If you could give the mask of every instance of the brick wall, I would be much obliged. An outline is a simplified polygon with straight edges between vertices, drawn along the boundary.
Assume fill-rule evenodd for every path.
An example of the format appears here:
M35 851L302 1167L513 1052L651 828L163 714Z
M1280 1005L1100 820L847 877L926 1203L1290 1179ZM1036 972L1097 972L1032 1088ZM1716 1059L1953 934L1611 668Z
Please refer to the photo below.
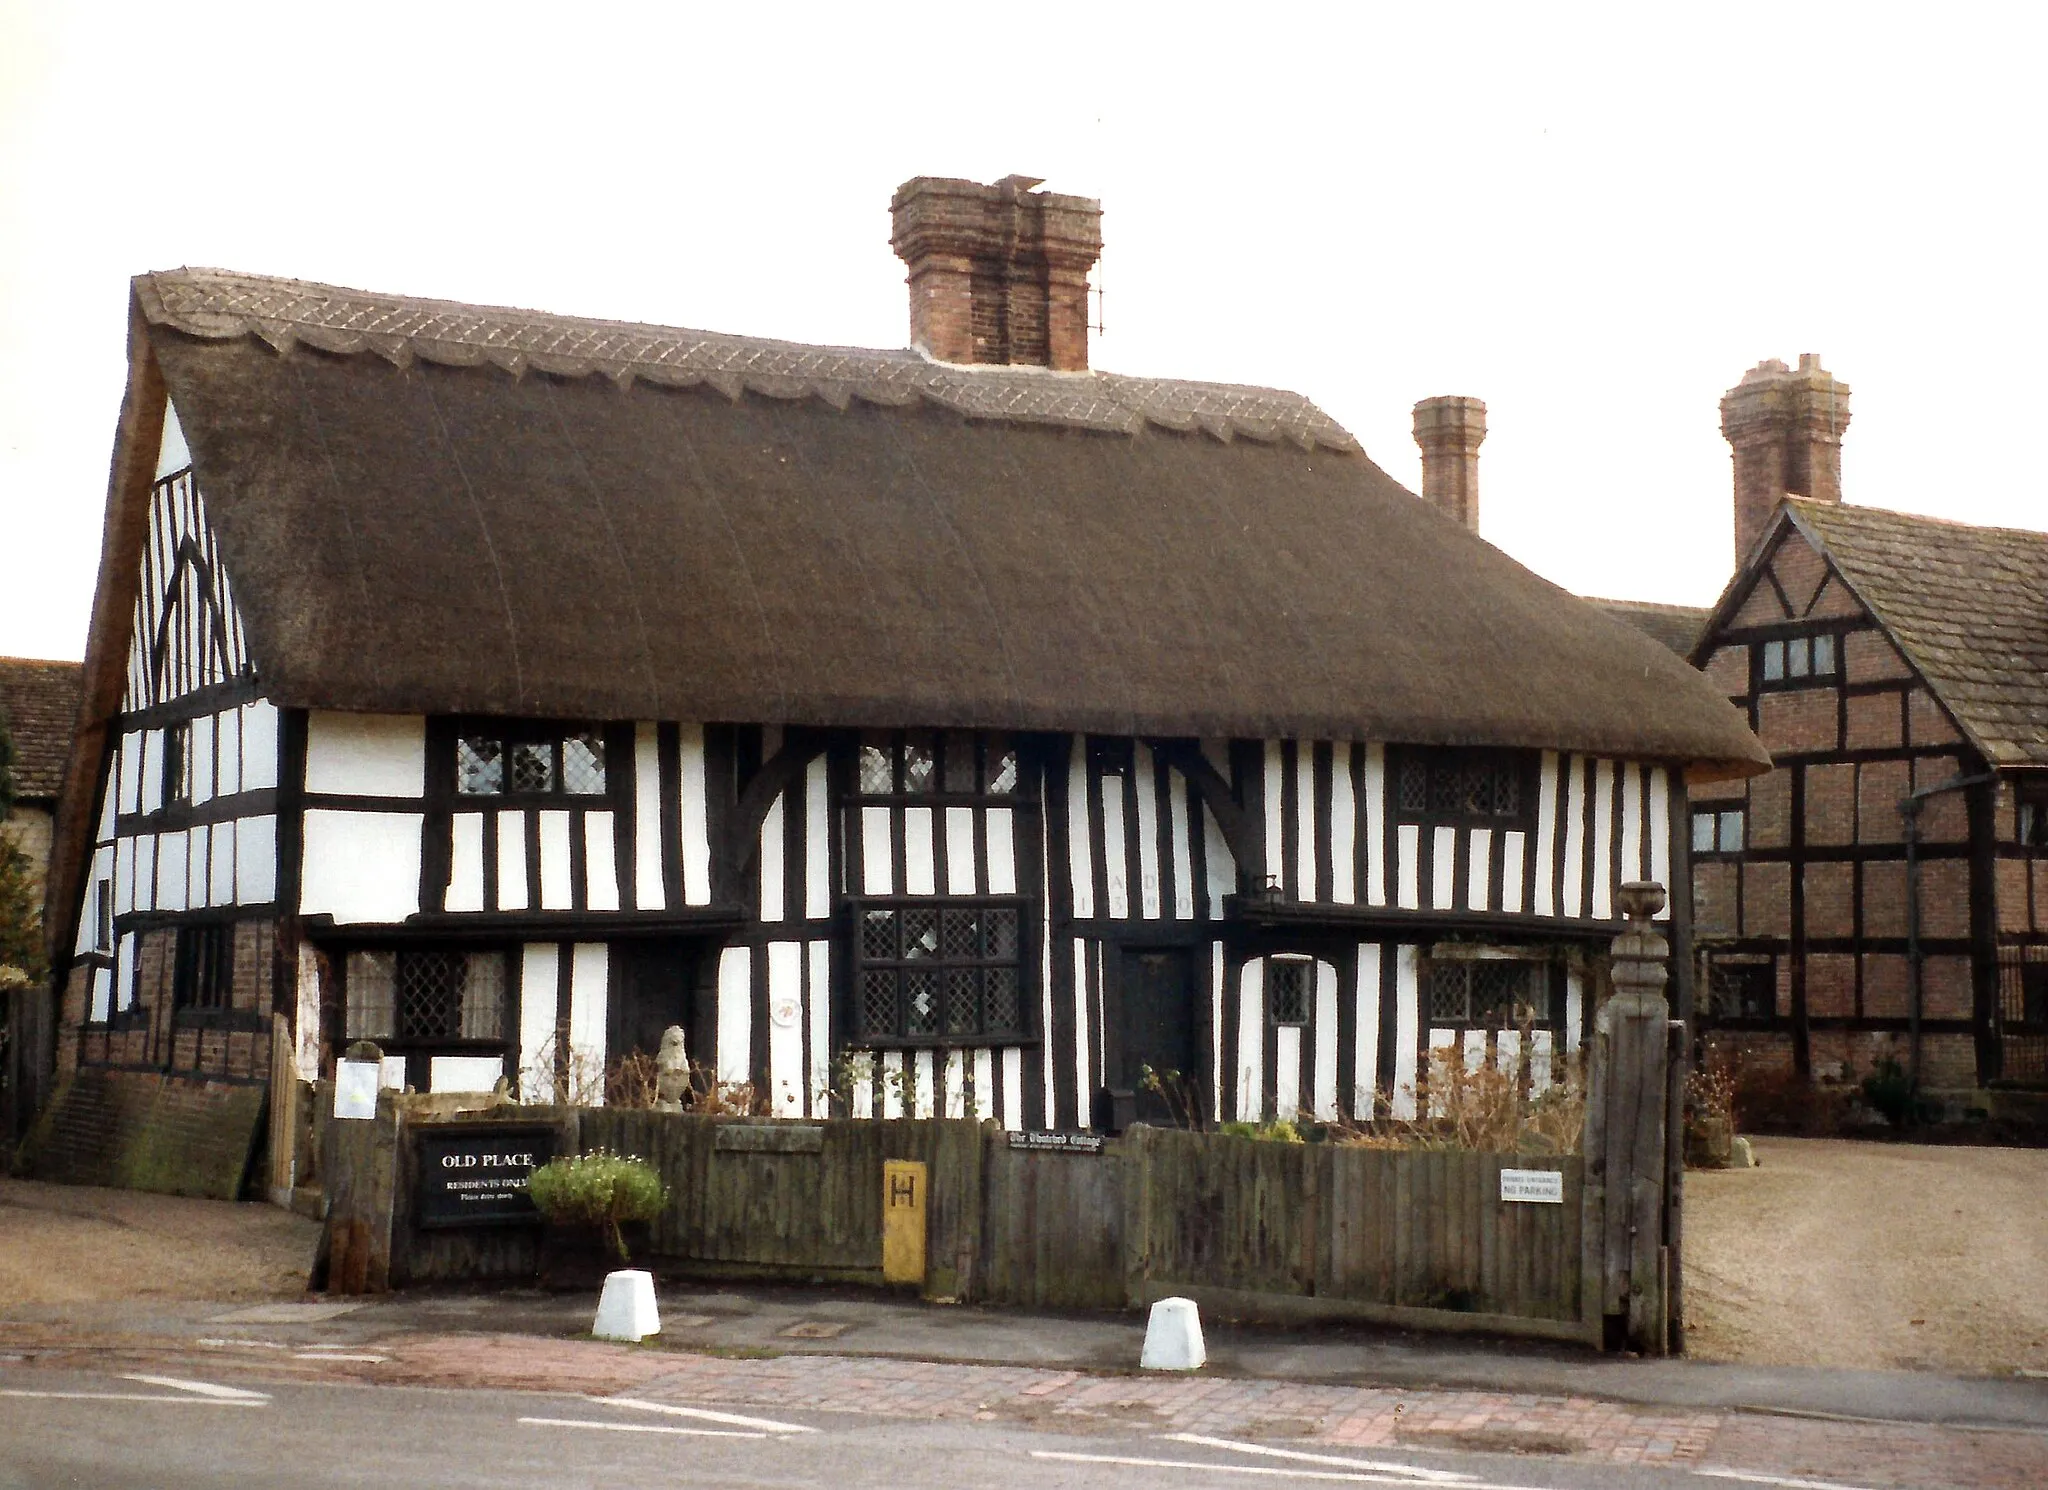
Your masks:
M1790 865L1780 862L1751 862L1743 865L1743 932L1744 936L1787 937L1790 933Z
M1871 937L1905 937L1908 931L1907 921L1906 868L1902 860L1868 861L1863 866L1862 888L1863 933Z
M1899 749L1903 742L1901 697L1895 692L1886 691L1866 694L1850 694L1846 701L1847 727L1846 747L1852 749Z
M1910 967L1908 958L1901 954L1867 953L1863 955L1863 1009L1867 1016L1877 1018L1907 1018L1910 1014Z
M261 1084L203 1081L148 1073L83 1068L59 1089L24 1146L25 1168L32 1178L233 1200L239 1198L262 1127L266 1090Z
M1854 936L1854 865L1843 862L1808 862L1803 866L1805 930L1808 937L1826 939Z
M1886 637L1877 630L1862 630L1846 634L1843 643L1843 658L1846 680L1852 683L1908 678L1912 671Z
M1703 860L1695 863L1693 871L1694 897L1693 913L1696 935L1734 935L1737 931L1737 889L1739 866L1733 862Z
M1749 846L1757 848L1780 848L1788 846L1791 840L1791 779L1787 770L1779 769L1750 779L1748 836Z
M1765 693L1758 698L1758 735L1773 754L1834 750L1840 745L1836 689L1817 688Z
M1805 768L1805 838L1808 844L1844 845L1855 840L1856 785L1856 765L1848 763L1811 765Z
M1858 768L1858 840L1867 844L1900 842L1903 837L1903 819L1897 805L1910 789L1910 763L1901 759L1862 762Z

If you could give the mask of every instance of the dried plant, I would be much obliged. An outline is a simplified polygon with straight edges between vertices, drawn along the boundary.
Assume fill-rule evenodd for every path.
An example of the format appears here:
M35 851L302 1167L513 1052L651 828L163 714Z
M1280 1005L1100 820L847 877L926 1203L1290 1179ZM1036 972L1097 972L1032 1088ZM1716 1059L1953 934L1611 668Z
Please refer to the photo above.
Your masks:
M652 1110L657 1104L659 1070L655 1057L638 1049L612 1062L605 1084L605 1105L616 1108Z
M604 1103L609 1077L600 1053L590 1047L571 1044L564 1029L558 1029L534 1052L522 1068L519 1089L523 1101L562 1106L596 1106Z
M1337 1125L1331 1134L1336 1141L1381 1149L1452 1149L1511 1154L1566 1154L1580 1150L1585 1116L1585 1092L1577 1061L1565 1060L1563 1079L1534 1088L1525 1038L1522 1057L1505 1069L1491 1061L1468 1066L1462 1049L1444 1047L1433 1051L1424 1081L1411 1090L1417 1116L1409 1120L1383 1116L1374 1121Z
M1199 1091L1195 1080L1176 1070L1159 1071L1144 1063L1140 1068L1142 1089L1159 1097L1167 1110L1168 1121L1176 1128L1197 1132L1203 1127Z

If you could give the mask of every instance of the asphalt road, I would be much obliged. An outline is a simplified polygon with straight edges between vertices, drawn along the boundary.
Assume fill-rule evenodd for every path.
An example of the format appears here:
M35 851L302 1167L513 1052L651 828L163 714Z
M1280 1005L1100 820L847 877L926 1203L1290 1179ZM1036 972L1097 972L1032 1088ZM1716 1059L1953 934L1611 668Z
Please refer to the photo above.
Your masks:
M150 1374L108 1375L0 1366L0 1490L77 1486L108 1490L397 1486L618 1490L623 1485L826 1487L830 1490L1082 1486L1173 1487L1370 1484L1461 1490L1551 1490L1555 1487L1711 1487L1740 1483L1699 1473L1484 1454L1330 1450L1136 1431L1069 1435L998 1423L938 1423L789 1411L768 1416L619 1397L591 1398L563 1394L214 1381Z

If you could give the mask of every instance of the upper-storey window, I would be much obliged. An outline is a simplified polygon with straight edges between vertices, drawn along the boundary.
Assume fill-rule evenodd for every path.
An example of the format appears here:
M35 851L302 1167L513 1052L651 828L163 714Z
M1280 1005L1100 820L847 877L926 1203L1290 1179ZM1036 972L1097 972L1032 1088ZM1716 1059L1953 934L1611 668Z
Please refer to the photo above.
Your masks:
M499 728L462 733L456 741L456 791L466 796L602 796L608 789L603 735L597 729L558 731Z
M1798 684L1808 680L1834 678L1839 670L1839 649L1837 637L1831 633L1778 639L1759 643L1760 678L1764 683Z
M2022 782L2016 789L2017 807L2016 838L2021 845L2048 849L2048 786Z
M859 750L856 783L856 795L865 798L926 797L968 798L1012 796L1018 791L1019 772L1016 748L1003 736L963 731L875 732L863 737Z
M1692 850L1695 854L1738 853L1743 850L1745 837L1745 812L1741 804L1696 804L1692 812Z
M1401 816L1445 820L1467 820L1488 824L1521 820L1528 815L1530 800L1527 760L1509 751L1408 749L1398 755L1395 780L1396 809Z
M166 806L188 802L192 793L191 768L191 725L188 721L167 726L163 732L163 801Z

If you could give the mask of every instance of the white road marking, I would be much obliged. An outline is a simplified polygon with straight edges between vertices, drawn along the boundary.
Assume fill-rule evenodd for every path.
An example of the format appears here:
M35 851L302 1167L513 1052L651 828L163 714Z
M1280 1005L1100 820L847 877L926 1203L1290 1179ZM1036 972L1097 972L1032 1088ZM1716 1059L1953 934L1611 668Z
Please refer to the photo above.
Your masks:
M1775 1476L1758 1472L1742 1471L1720 1467L1699 1468L1692 1472L1703 1476L1784 1487L1788 1490L1861 1490L1861 1488L1833 1482Z
M594 1397L587 1400L610 1405L685 1417L740 1427L780 1433L801 1433L819 1431L809 1426L648 1400L623 1397Z
M765 1439L770 1435L762 1432L681 1427L672 1425L562 1418L522 1416L516 1420L525 1425L601 1430L632 1433L730 1438Z
M0 1397L58 1400L141 1402L193 1406L265 1407L270 1405L268 1398L217 1398L162 1394L52 1391L17 1389L0 1389Z
M268 1402L268 1394L223 1385L181 1378L143 1374L124 1373L124 1379L169 1389L188 1392L209 1398L226 1401L237 1400L257 1402Z
M1165 1440L1218 1448L1239 1453L1408 1476L1421 1481L1451 1485L1462 1485L1476 1480L1477 1476L1460 1472L1436 1470L1393 1462L1359 1460L1188 1433L1164 1435Z
M200 1337L196 1343L203 1346L221 1348L226 1347L272 1349L283 1350L291 1348L284 1343L265 1340L213 1337Z
M386 1363L390 1359L387 1355L363 1352L354 1353L335 1350L313 1350L295 1353L294 1359L309 1361L331 1361L377 1363Z
M1334 1471L1172 1460L1132 1456L1101 1455L1031 1450L1032 1458L1054 1461L1188 1470L1256 1477L1280 1477L1302 1480L1408 1486L1412 1489L1418 1483L1411 1478L1373 1472L1343 1473ZM1473 1480L1459 1482L1462 1490L1536 1490L1536 1487Z

